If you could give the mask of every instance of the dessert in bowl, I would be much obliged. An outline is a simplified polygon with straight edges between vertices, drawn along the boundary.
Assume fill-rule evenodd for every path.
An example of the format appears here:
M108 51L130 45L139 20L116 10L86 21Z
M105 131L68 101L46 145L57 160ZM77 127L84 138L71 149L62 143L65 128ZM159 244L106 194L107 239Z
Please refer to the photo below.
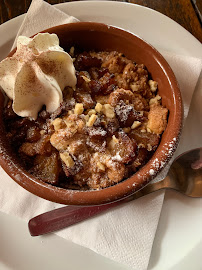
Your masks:
M45 34L36 35L33 39L22 37L18 40L18 49L9 54L8 62L14 63L16 77L13 83L7 84L6 68L1 79L1 86L9 98L6 102L2 94L0 98L1 106L0 122L2 127L0 134L0 141L1 153L0 164L9 175L18 183L31 192L46 199L60 203L69 204L82 204L89 205L106 203L126 197L143 187L161 171L171 157L178 143L182 121L182 105L180 91L174 75L164 58L153 48L137 36L123 30L102 24L82 22L58 26L44 31ZM8 66L4 62L4 68ZM60 43L59 47L57 35Z

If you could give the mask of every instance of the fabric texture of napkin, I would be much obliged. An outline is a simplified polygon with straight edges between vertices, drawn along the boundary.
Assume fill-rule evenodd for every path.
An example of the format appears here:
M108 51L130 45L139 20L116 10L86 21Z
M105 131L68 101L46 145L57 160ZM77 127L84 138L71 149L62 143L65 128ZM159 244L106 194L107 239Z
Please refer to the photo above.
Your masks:
M164 192L160 191L149 195L115 209L111 210L106 213L81 223L57 232L57 235L78 244L86 247L117 262L119 262L133 269L140 270L145 270L147 269L152 246L160 215L164 197ZM44 200L28 192L13 181L0 166L0 211L19 217L27 221L31 218L44 212L60 207L61 205ZM26 16L19 30L18 35L23 35L30 36L40 31L56 25L77 21L78 20L60 11L54 7L41 0L33 0ZM185 119L187 116L191 100L201 69L201 60L162 52L174 71L179 83L182 93L185 111ZM183 152L183 147L178 146L178 154ZM186 135L182 134L185 137L183 142L188 142ZM161 178L166 174L166 170L161 174Z

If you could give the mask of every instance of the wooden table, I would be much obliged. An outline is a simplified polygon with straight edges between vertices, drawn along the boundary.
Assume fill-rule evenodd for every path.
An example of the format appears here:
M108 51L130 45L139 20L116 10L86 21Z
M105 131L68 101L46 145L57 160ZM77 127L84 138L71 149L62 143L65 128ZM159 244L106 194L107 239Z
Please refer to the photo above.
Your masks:
M151 8L160 12L166 15L181 25L186 29L202 43L202 0L123 0L124 2L128 2L141 5L147 7ZM29 7L31 0L0 0L0 23L2 23L17 16L26 12ZM68 0L45 0L50 3L53 4L68 2Z

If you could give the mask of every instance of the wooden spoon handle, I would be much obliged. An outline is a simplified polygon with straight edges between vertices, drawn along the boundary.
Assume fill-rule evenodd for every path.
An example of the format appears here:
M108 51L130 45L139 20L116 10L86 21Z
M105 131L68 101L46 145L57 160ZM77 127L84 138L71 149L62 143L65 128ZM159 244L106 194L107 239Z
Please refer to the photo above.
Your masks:
M44 213L31 219L28 224L29 229L31 236L37 236L53 232L83 221L89 218L99 214L109 209L124 203L125 202L133 200L155 191L164 188L163 182L162 180L161 185L152 184L154 185L149 185L142 190L137 192L131 196L119 201L103 205L93 206L67 206Z
M159 182L148 185L143 189L135 193L131 196L116 202L109 203L109 204L94 206L67 206L44 213L31 219L28 224L29 229L31 236L37 236L53 232L83 221L101 213L109 209L124 203L141 197L157 190L164 188L168 188L168 185L164 185L168 181L164 181L169 177L166 177L165 179Z
M68 206L53 210L46 213L44 213L33 218L29 221L28 225L31 236L37 236L45 234L59 230L72 225L96 215L110 208L117 206L122 203L124 202L121 201L103 205L95 206Z

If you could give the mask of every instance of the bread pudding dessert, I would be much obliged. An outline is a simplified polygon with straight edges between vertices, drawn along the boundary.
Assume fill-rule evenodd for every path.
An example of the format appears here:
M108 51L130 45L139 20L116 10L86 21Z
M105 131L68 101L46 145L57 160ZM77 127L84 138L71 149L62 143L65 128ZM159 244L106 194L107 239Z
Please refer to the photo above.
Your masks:
M63 51L51 45L41 53L42 44L33 47L32 41L21 42L21 46L28 46L28 52L32 51L32 55L28 58L33 60L33 64L30 68L30 63L21 61L21 54L17 53L16 60L24 63L19 72L27 75L20 75L24 84L17 88L18 78L15 82L15 92L12 96L6 92L9 98L4 110L4 121L8 140L24 168L31 174L45 182L62 188L86 190L106 188L122 181L138 171L151 158L158 146L163 132L167 125L168 109L161 105L161 97L158 93L158 83L152 79L144 64L135 63L120 52L114 51L80 51L73 47L69 51L72 63ZM64 59L71 62L67 68L60 62ZM40 79L47 91L40 88L36 77ZM0 65L0 86L5 89L1 82L3 77ZM26 94L19 92L26 87ZM28 69L36 73L31 72L32 76L28 75ZM39 99L43 90L43 100ZM31 97L26 95L32 91ZM53 53L49 53L51 46ZM60 79L65 83L59 83ZM35 108L31 108L34 103Z

